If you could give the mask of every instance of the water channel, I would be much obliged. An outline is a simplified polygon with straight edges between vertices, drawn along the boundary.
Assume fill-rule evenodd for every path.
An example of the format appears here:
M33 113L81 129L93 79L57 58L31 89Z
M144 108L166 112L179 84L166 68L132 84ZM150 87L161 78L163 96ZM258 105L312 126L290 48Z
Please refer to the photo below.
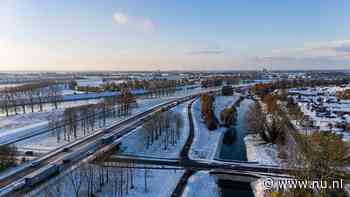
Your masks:
M240 160L245 161L247 160L244 140L244 136L246 135L247 130L245 124L245 117L248 110L253 101L252 100L244 99L237 108L237 119L235 127L235 131L233 133L233 143L229 144L222 143L222 144L219 156L221 159L230 160ZM237 182L219 180L218 183L221 191L222 197L254 197L252 190L249 183Z

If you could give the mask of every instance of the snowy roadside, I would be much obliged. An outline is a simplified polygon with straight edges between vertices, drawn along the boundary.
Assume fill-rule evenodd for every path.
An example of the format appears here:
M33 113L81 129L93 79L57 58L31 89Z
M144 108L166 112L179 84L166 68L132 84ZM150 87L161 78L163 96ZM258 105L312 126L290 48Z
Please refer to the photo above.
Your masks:
M0 144L4 144L28 137L44 131L48 129L48 116L62 116L64 109L70 107L96 103L100 100L89 100L87 101L67 102L63 104L63 107L56 110L48 111L51 107L47 107L49 106L44 107L43 112L36 112L24 114L14 115L16 116L2 117L0 119Z
M217 154L220 150L220 146L223 134L226 131L225 128L219 128L213 131L208 130L201 116L200 105L200 100L198 99L194 102L192 110L195 132L195 137L189 153L189 158L197 160L214 160ZM211 176L206 172L197 172L190 178L182 196L188 197L197 196L200 192L200 195L204 197L208 196L209 197L220 196L220 192L218 187L217 187L215 178ZM233 105L237 99L237 96L216 96L215 99L215 107L214 112L219 119L219 115L222 109Z
M181 115L183 122L183 126L181 130L181 134L180 138L177 143L173 146L169 146L166 150L159 148L161 141L159 140L154 142L154 144L147 149L146 148L145 143L141 143L144 141L141 131L141 127L136 128L135 132L131 132L133 133L122 141L121 147L122 153L140 156L154 156L164 158L176 158L179 156L181 149L185 143L187 138L189 134L189 122L187 116L187 106L189 102L185 102L174 108L170 110Z
M184 172L184 170L164 169L148 169L146 173L144 169L134 169L133 188L130 188L127 193L123 193L123 196L143 196L147 197L160 196L170 196ZM180 154L181 149L187 138L188 134L188 129L187 106L188 102L184 102L171 110L180 114L184 122L184 126L181 130L181 135L177 144L173 146L169 146L167 150L160 148L158 143L153 143L148 149L138 144L145 144L139 136L141 135L139 127L132 131L130 135L126 136L123 140L121 145L122 153L156 157L176 157ZM115 196L116 187L120 186L119 173L122 168L107 168L110 173L110 182L102 187L101 190L97 191L95 194L102 197ZM62 191L61 192L63 196L72 197L74 196L74 188L72 187L70 173L68 173L55 181L49 181L53 184L57 184L59 179L60 186ZM50 187L54 188L54 185L48 185L44 188L43 186L41 189L34 192L30 196L45 196L48 191L52 192ZM81 183L80 193L84 196L87 192L88 185ZM95 175L97 178L99 170L95 170ZM124 182L124 189L128 187ZM115 181L118 181L118 186L115 185ZM147 181L145 181L145 176L147 177Z
M146 148L143 137L142 139L141 127L136 128L133 133L124 139L121 145L121 150L122 154L130 154L140 156L146 156L164 158L177 158L179 155L183 146L184 145L189 134L189 125L187 115L187 106L189 102L185 102L170 110L180 114L183 120L183 126L181 130L180 138L177 143L173 146L169 146L166 150L160 147L161 140L154 142L147 150ZM144 171L140 169L136 170L135 183L135 188L129 191L129 193L125 196L170 196L183 174L185 170L148 170L147 175L147 182L149 183L147 188L147 192L145 192L144 181ZM109 196L107 195L112 188L106 188L106 189L101 196Z
M47 132L42 134L41 134L19 142L15 143L16 147L20 150L32 150L42 152L47 152L53 150L69 143L71 142L63 140L58 141L56 136L54 132ZM138 103L138 107L132 109L132 113L130 115L138 113L146 110L160 103L168 101L169 99L150 99L146 100L140 100ZM124 119L130 117L128 116L124 116L126 117L108 118L107 119L106 124L105 128L106 127ZM79 129L78 130L77 134L78 138L72 140L77 140L84 136L83 130ZM27 132L33 132L38 131L33 129L34 130L27 130ZM97 127L95 130L98 129Z
M60 105L59 109L55 109L52 104L45 104L43 108L43 112L37 112L24 114L20 114L7 117L0 117L0 144L10 143L16 140L28 137L37 133L41 133L47 129L47 117L52 116L61 116L65 108L73 107L82 105L99 103L102 99L95 99L91 100L85 100L65 102ZM162 102L165 102L171 99L178 98L189 94L198 93L204 90L200 88L195 89L185 90L181 89L174 94L166 97L152 98L145 98L137 100L139 107L133 110L133 112L139 112L150 107L158 104ZM57 144L55 142L52 146L53 139L47 142L39 143L45 146L44 149L50 149L59 147L62 143ZM27 141L19 145L25 144L24 149L27 149L31 145L33 140L29 139L24 141ZM42 140L48 138L55 138L47 134L40 135L39 139ZM34 139L35 145L38 139L39 138ZM80 95L73 95L75 96L81 96Z

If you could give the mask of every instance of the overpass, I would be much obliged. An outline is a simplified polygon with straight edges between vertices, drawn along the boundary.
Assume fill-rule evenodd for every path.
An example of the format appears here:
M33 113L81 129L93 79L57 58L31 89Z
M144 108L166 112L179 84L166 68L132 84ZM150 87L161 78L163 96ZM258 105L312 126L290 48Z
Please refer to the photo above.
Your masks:
M165 158L146 156L139 156L124 154L114 154L103 160L95 161L96 164L105 167L127 168L131 168L130 165L126 165L132 163L132 168L164 170L185 170L186 172L207 171L212 175L222 180L227 180L239 182L253 182L261 178L265 178L269 177L279 179L288 179L293 178L293 174L298 172L298 169L283 167L272 165L264 165L257 162L239 161L201 160L200 159L196 160L179 158ZM347 183L350 179L350 173L345 170L340 170L339 173Z
M123 154L118 155L112 155L108 158L104 160L95 162L99 165L105 167L123 167L122 163L129 163L136 164L136 168L148 168L165 169L163 170L172 169L186 170L199 171L209 171L213 175L241 175L254 177L256 179L266 177L287 178L291 178L290 174L294 171L288 168L282 168L278 166L266 165L262 165L256 162L234 161L219 161L215 160L211 161L207 160L194 160L186 159L168 158L164 158L144 156L138 156Z

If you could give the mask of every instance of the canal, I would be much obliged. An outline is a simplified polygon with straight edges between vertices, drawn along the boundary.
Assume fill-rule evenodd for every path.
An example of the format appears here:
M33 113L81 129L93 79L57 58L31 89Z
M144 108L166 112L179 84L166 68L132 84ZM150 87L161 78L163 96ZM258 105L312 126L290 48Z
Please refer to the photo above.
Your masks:
M245 124L245 117L248 110L253 101L252 100L244 99L237 108L237 119L235 129L232 133L232 135L225 135L225 137L232 136L232 143L225 143L221 142L222 144L219 156L221 159L230 160L240 160L245 161L247 160L245 147L244 138L247 132ZM235 197L233 196L242 197L254 197L252 190L249 183L237 182L218 180L218 184L220 188L222 197ZM225 139L229 142L230 140Z

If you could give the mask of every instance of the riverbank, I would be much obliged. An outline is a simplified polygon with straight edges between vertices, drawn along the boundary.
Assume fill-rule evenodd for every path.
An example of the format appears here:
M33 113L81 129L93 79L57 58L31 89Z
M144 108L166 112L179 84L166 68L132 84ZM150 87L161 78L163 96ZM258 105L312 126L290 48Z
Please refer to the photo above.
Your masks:
M193 143L189 152L189 156L191 159L214 160L221 147L221 142L224 134L226 130L225 128L219 128L213 131L208 130L201 116L200 105L200 101L198 98L194 103L192 109L193 121L194 125L195 137ZM187 197L192 196L196 196L200 193L201 197L211 197L220 196L220 190L216 183L216 179L208 174L208 172L198 172L191 176L185 189L183 195ZM218 118L222 109L226 107L232 106L236 101L238 97L236 96L216 96L215 99L215 108L214 113Z
M213 160L219 149L221 145L220 141L226 130L225 128L221 127L213 131L208 130L201 116L200 103L199 99L194 102L192 110L195 132L195 137L192 145L190 151L190 158L193 159ZM220 117L221 110L234 104L238 97L236 96L216 96L215 99L215 105L214 112L216 117Z
M263 141L258 134L249 134L244 137L244 139L246 150L247 160L251 162L259 162L260 164L273 165L280 165L281 161L278 159L277 154L277 146L273 144L268 144ZM264 197L266 193L263 185L263 181L264 180L260 179L256 181L251 183L251 186L255 197Z
M247 161L246 151L244 138L247 132L247 128L245 126L245 120L246 116L245 115L249 109L250 105L251 105L252 101L248 99L237 99L234 105L235 105L237 112L236 121L235 121L233 137L234 138L233 143L224 144L224 135L221 136L219 148L216 155L218 159L233 160ZM223 197L236 196L254 196L253 188L249 183L237 182L230 182L224 183L223 181L220 185L221 192Z

